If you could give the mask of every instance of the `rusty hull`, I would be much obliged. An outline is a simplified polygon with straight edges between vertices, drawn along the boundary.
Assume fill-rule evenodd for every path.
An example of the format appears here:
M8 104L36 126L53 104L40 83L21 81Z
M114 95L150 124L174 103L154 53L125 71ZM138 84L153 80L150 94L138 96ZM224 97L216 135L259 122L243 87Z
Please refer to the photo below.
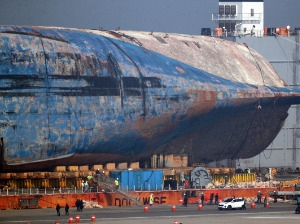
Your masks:
M127 31L103 31L48 27L34 27L0 26L0 114L1 158L4 170L25 170L29 171L46 170L58 165L89 165L111 162L141 161L148 160L153 153L174 154L187 154L192 162L207 162L225 159L249 158L258 154L268 146L279 132L287 116L287 112L291 104L300 104L300 90L286 88L284 82L269 63L260 55L246 46L213 37Z

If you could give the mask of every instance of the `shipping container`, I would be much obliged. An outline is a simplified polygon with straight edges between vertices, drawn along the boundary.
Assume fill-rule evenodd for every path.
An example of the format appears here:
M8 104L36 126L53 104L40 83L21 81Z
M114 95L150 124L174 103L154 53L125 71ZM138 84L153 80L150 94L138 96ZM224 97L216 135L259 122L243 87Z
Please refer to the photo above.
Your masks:
M122 171L111 171L110 173L110 177L114 179L118 178L119 182L119 186L120 190L127 191L140 191L140 190L144 191L150 190L148 191L155 190L162 190L163 186L163 171L161 170L126 170Z

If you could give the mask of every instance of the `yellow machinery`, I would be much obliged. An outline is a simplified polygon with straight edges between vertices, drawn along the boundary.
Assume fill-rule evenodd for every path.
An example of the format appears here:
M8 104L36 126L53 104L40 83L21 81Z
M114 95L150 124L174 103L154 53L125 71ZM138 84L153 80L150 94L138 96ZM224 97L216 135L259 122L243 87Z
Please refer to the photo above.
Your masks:
M239 174L217 174L211 175L212 177L212 181L213 183L217 182L224 183L230 183L247 182L251 182L256 181L256 174L254 173L243 173Z
M300 183L300 177L298 177L292 180L286 181L284 181L280 182L279 187L279 188L284 187L298 185L296 184Z

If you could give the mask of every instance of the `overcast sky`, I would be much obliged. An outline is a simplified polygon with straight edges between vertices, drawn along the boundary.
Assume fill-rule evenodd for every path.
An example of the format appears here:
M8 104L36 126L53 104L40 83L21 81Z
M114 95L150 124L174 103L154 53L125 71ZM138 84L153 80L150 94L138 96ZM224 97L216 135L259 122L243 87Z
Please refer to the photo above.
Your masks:
M212 13L218 13L218 0L0 0L0 25L27 25L50 26L58 26L84 28L105 29L110 30L119 27L124 30L154 31L161 32L168 32L194 34L200 34L202 28L210 28L214 29L218 25L212 19ZM289 24L293 30L295 28L300 28L300 0L264 0L265 20L264 27L285 27Z

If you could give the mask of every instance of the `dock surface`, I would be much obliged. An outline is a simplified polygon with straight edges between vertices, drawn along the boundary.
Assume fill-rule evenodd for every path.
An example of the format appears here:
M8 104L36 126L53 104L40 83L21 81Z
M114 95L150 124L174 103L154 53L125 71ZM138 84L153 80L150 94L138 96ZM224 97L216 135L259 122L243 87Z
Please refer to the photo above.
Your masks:
M183 224L206 223L221 223L242 224L262 223L266 224L270 223L275 224L281 224L296 223L300 221L300 215L295 214L296 205L293 201L289 203L271 203L268 208L264 207L264 204L255 204L255 208L251 208L250 204L246 204L246 210L218 210L217 205L204 205L200 211L197 204L190 204L186 207L181 205L177 205L175 210L171 209L173 205L158 205L148 206L148 212L145 212L145 207L141 206L123 207L111 206L100 208L87 208L80 212L76 212L76 207L71 207L69 211L69 215L65 215L63 207L61 210L61 216L56 216L56 210L52 208L42 209L1 210L0 211L0 223L18 224L23 223L38 224L52 224L56 223L65 224L69 223L69 218L73 216L74 224L77 214L80 218L79 224L88 223L98 224L102 223L111 224L115 223L130 224L151 224L156 223L171 224L175 223L175 220ZM95 217L95 221L90 221L93 214Z

